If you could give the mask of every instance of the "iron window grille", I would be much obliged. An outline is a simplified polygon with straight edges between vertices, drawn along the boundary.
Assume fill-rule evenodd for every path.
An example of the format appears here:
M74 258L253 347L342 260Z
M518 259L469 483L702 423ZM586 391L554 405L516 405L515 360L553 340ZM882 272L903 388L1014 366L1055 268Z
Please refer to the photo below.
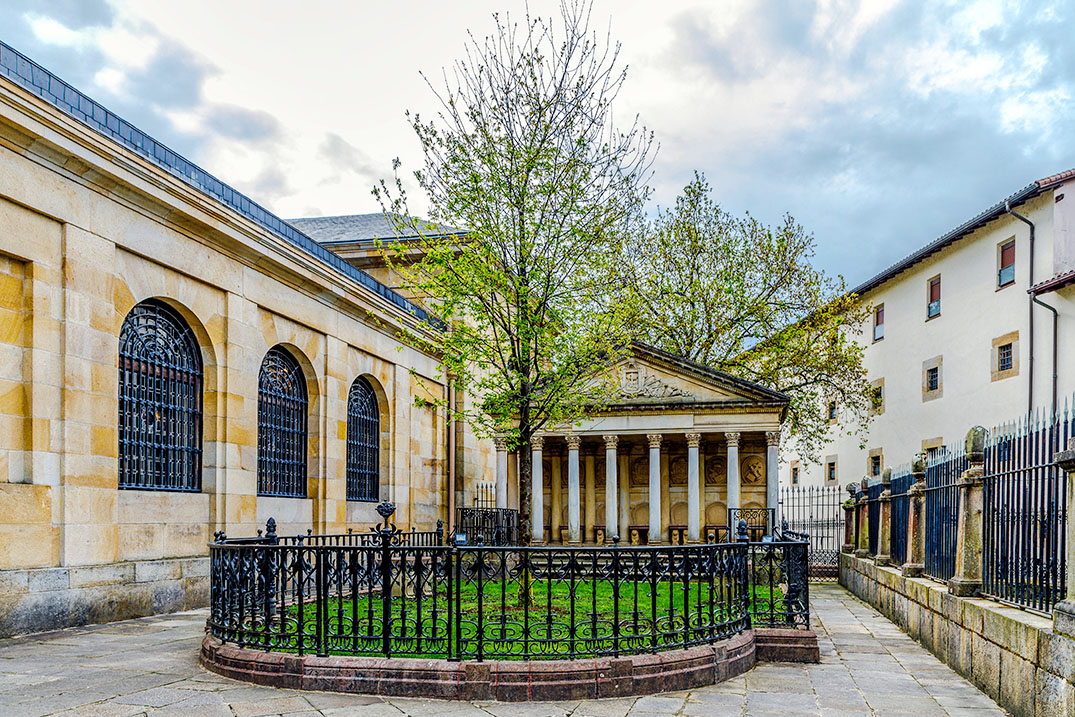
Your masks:
M306 457L308 401L304 375L296 359L284 349L274 346L266 355L259 371L258 416L258 495L306 498Z
M828 462L827 465L827 472L826 474L827 480L834 481L836 480L836 462Z
M872 476L879 476L881 473L881 464L882 464L880 456L871 456L870 461L870 471Z
M199 345L188 325L179 314L161 301L147 300L136 305L127 316L121 328L119 345L118 466L118 487L123 489L199 492L201 487L202 419L202 394L203 372Z
M1011 369L1013 365L1012 348L1012 344L1008 343L998 347L998 371L1007 371Z
M357 377L349 389L347 416L347 458L346 463L347 485L347 501L379 501L380 412L378 402L372 386L365 378Z

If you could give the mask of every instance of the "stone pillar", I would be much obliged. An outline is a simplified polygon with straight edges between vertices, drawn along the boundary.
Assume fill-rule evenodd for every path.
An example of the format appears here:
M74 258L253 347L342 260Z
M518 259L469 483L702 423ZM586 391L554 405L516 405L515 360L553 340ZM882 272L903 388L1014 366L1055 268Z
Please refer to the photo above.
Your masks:
M886 468L883 472L881 478L883 490L879 498L879 506L880 512L879 517L878 554L874 557L877 565L891 565L891 468Z
M544 543L544 513L543 509L544 493L543 466L542 454L543 448L543 437L537 435L531 439L532 455L531 520L531 528L532 542L536 544Z
M766 488L767 506L773 515L773 524L770 528L770 533L775 533L777 527L781 525L779 506L779 458L780 430L766 432L767 450L766 479Z
M847 483L846 490L850 497L843 503L845 532L843 545L841 547L841 552L850 554L854 552L857 541L857 537L855 531L855 498L858 482Z
M740 508L740 484L739 447L740 433L736 432L725 433L727 444L727 474L726 478L727 486L727 508L731 510ZM735 530L735 526L728 525L729 535Z
M580 464L579 460L580 436L570 433L566 438L568 449L568 544L578 545L581 541L580 510Z
M561 495L562 463L559 455L555 455L551 463L551 511L549 541L552 545L562 543L562 537L560 532L561 526L562 506Z
M663 542L663 536L661 532L661 448L662 434L647 434L649 449L649 525L648 544L653 545Z
M926 465L924 455L919 453L912 463L912 473L914 481L908 490L908 530L906 551L907 559L901 569L902 574L907 577L920 577L924 571L925 517L924 510Z
M855 553L856 557L864 558L869 556L869 543L868 498L868 479L864 477L859 484L860 493L856 503L856 507L858 518L858 527L857 544Z
M629 543L630 510L630 464L628 455L622 453L618 455L619 465L618 475L619 487L618 497L619 525L621 537L624 543Z
M687 541L694 543L699 542L701 538L701 516L699 483L700 477L700 453L699 448L701 437L701 433L687 433L686 438L688 447L687 468L687 493L688 500Z
M965 452L969 465L958 480L959 492L959 510L957 531L955 573L949 581L949 593L963 597L979 595L982 585L982 533L984 454L987 430L980 426L974 426L967 434L965 441Z
M1054 622L1054 631L1075 639L1075 516L1071 513L1075 505L1075 436L1068 440L1067 450L1055 453L1054 462L1067 473L1067 497L1068 515L1066 534L1066 592L1064 598L1054 606L1053 614Z
M595 529L596 519L596 498L595 475L595 456L592 449L588 449L584 459L584 524L583 541L588 543L596 539Z
M618 501L619 503L617 476L617 468L618 460L617 453L618 435L604 435L606 453L605 468L605 537L606 543L611 543L614 536L618 536L620 531L618 520Z
M495 498L495 504L497 508L504 508L508 507L507 500L508 460L507 447L505 438L498 436L493 438L496 452Z

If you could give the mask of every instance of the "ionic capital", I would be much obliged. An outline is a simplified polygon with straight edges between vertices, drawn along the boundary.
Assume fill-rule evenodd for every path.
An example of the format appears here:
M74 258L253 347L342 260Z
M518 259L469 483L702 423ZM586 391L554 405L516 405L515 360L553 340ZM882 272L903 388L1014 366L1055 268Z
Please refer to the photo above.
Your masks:
M647 438L649 445L650 449L656 448L660 448L663 436L660 434L647 434Z
M617 435L604 435L603 438L607 450L616 450L618 444L619 436Z
M724 435L727 442L727 446L730 448L738 448L740 440L741 434L738 432L726 432Z
M685 436L688 446L689 447L697 448L700 444L702 436L700 433L686 433Z
M578 450L580 446L581 438L578 434L567 434L565 437L569 450Z
M767 445L771 447L774 446L779 447L781 435L781 433L778 429L777 431L772 431L766 432L766 439Z

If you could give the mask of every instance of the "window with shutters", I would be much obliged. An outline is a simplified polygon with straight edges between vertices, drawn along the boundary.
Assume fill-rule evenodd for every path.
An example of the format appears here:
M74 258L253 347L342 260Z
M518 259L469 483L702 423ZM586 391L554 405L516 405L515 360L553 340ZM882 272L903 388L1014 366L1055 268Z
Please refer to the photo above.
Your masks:
M941 311L941 278L939 275L929 280L928 286L927 320L940 315Z
M875 342L884 339L884 305L880 304L874 308L873 338Z
M118 391L118 488L129 489L196 492L201 490L202 414L202 391L203 373L200 348L186 321L173 309L160 301L148 300L137 304L126 317L120 331Z
M998 278L997 283L998 287L1002 287L1015 283L1015 240L1009 240L1000 246L999 251L999 259Z

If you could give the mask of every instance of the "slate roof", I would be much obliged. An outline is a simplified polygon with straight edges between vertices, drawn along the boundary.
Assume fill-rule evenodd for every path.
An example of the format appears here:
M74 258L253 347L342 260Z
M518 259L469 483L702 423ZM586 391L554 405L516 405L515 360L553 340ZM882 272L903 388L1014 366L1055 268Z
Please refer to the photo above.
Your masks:
M288 220L290 224L320 244L349 243L363 243L372 242L376 239L386 240L405 239L417 236L418 230L425 234L438 236L463 235L464 231L454 227L441 227L421 219L416 219L417 231L398 232L394 222L382 213L375 213L320 217L299 218Z

